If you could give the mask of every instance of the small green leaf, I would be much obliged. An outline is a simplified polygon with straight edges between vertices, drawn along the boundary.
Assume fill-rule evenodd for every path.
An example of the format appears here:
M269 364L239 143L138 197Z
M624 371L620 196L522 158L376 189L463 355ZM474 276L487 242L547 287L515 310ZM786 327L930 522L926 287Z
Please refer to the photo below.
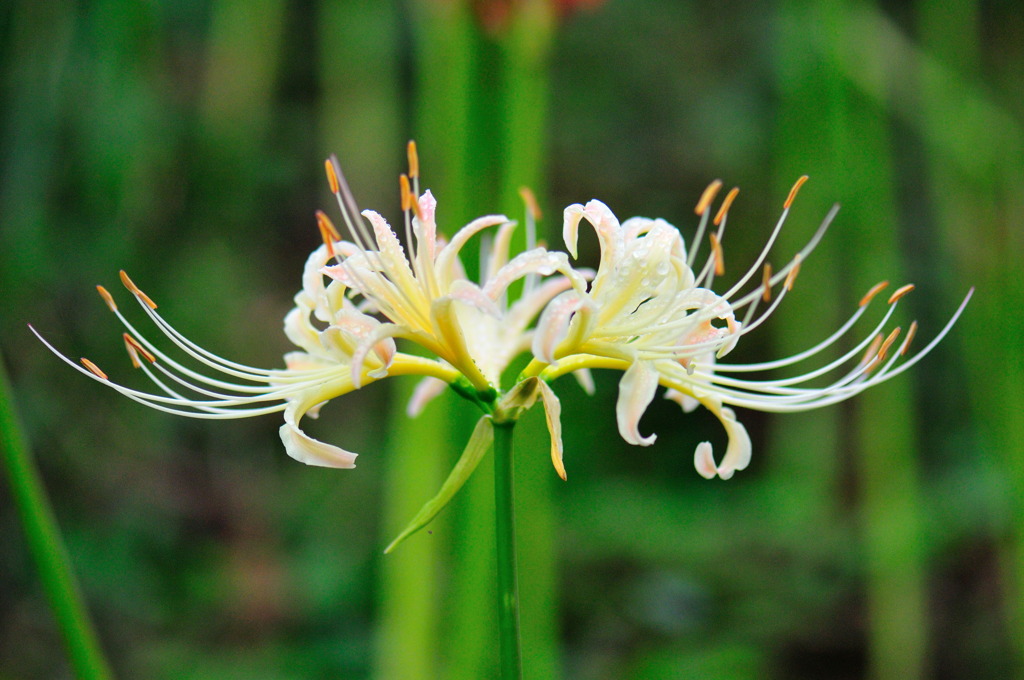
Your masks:
M384 552L389 553L402 541L428 524L450 501L471 475L484 455L491 447L494 436L493 427L490 416L484 416L478 422L461 456L436 496L425 504L407 526L391 543Z

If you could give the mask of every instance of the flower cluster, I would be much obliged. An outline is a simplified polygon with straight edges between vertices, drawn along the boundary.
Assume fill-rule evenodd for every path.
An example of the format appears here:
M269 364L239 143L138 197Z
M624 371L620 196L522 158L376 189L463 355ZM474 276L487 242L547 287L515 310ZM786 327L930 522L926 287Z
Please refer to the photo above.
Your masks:
M322 403L386 377L414 374L423 378L408 409L415 416L429 399L450 386L485 412L468 449L477 459L492 435L491 426L513 420L539 398L548 417L553 465L564 480L559 399L548 384L570 372L590 391L592 368L621 370L616 414L619 433L629 444L649 446L656 437L640 433L639 422L660 387L687 412L702 404L720 420L728 437L727 449L717 462L709 441L696 445L695 467L703 477L727 479L747 466L751 456L751 441L731 406L781 412L806 410L838 402L904 372L923 357L946 335L966 306L970 293L943 329L920 352L907 356L917 323L912 324L897 347L901 329L885 331L901 299L913 286L896 288L880 320L837 359L788 378L751 379L750 375L802 364L844 339L886 285L880 282L865 295L847 321L821 343L791 356L761 363L736 364L721 362L744 335L761 326L791 290L801 265L821 239L836 213L834 208L804 248L776 271L766 262L805 176L793 187L764 248L750 268L721 294L714 291L715 277L724 274L723 237L735 188L713 209L721 182L711 184L695 206L700 221L689 249L677 229L662 219L633 218L621 223L602 201L571 205L564 210L563 237L567 252L576 258L579 227L585 222L596 232L601 254L596 271L573 267L567 254L534 245L535 207L527 200L527 249L515 255L509 251L516 224L501 214L477 218L445 241L437 229L435 200L430 191L420 192L416 146L409 144L409 173L400 177L405 241L378 212L359 211L335 159L326 161L327 176L348 236L344 239L327 215L316 213L323 243L308 258L294 307L284 319L285 334L300 350L284 355L285 369L258 369L219 357L184 337L157 312L157 306L123 271L120 278L158 329L183 353L209 370L202 372L168 354L130 324L103 286L98 291L125 328L123 337L131 362L152 380L156 391L141 391L115 383L91 361L72 362L40 337L47 347L80 372L151 408L196 418L225 419L284 412L281 438L289 455L306 464L353 468L356 454L309 437L299 426L303 416L316 417ZM484 232L480 281L468 279L459 254L470 239ZM514 360L528 354L527 366L513 381L506 375ZM696 259L706 234L708 245L703 263ZM419 346L419 353L401 351L399 343Z

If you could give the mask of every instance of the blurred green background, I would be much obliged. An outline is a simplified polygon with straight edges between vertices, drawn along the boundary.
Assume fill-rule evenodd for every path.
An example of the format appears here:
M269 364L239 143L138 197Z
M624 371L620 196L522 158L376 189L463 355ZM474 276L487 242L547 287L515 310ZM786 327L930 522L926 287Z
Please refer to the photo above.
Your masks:
M954 333L911 373L840 406L790 417L740 412L755 441L752 466L727 483L705 481L693 471L693 446L707 437L721 447L724 438L712 416L656 401L642 427L660 435L653 448L629 448L616 434L613 415L617 375L599 375L596 398L560 381L569 483L558 482L547 460L547 438L534 413L518 431L526 677L612 678L1024 678L1024 384L1022 300L1024 17L1016 2L676 2L405 1L221 0L42 2L15 0L0 8L0 342L17 406L103 643L118 676L126 678L482 678L495 676L488 471L485 463L450 510L390 557L380 551L440 483L465 440L470 405L444 399L411 424L402 415L410 385L379 384L331 403L311 433L363 454L354 472L304 467L283 454L274 416L244 421L189 421L150 411L66 369L28 333L28 321L71 356L87 355L120 382L142 385L124 355L119 326L93 290L101 282L128 308L117 274L124 267L181 330L208 349L245 363L274 368L289 345L280 330L307 253L320 243L312 213L331 206L321 163L337 151L359 202L396 220L406 138L419 141L424 183L439 198L439 223L449 234L471 217L498 210L521 216L515 190L528 183L541 198L549 242L559 244L561 208L598 197L620 216L662 216L692 236L694 202L712 178L742 187L726 239L727 274L735 277L760 249L795 178L808 174L776 258L778 264L804 243L834 201L844 207L776 317L736 349L737 361L774 358L824 339L878 279L916 283L898 322L921 321L919 346L940 328L972 284L978 292ZM71 677L6 483L0 489L0 679ZM594 263L593 240L580 249Z

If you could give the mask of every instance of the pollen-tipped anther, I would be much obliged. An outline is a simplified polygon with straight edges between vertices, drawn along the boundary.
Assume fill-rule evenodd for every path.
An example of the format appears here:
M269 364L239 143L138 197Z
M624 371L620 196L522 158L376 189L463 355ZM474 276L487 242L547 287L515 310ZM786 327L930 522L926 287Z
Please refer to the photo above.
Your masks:
M888 300L888 304L892 304L910 292L915 288L914 284L907 284L895 290Z
M524 186L519 189L520 195L525 205L527 210L535 221L538 221L543 217L538 203L534 194L530 188Z
M123 338L129 354L132 359L135 368L139 368L138 355L141 355L144 359L150 363L156 363L156 357L131 335L127 333L123 333Z
M409 178L417 178L419 175L419 163L416 145L414 140L410 140L407 145L407 153L409 168Z
M713 224L716 226L720 225L727 214L732 204L739 192L739 187L733 187L726 196L718 212L713 220Z
M796 182L791 189L787 198L784 204L784 210L788 210L794 201L799 190L802 186L809 178L807 175L802 175Z
M908 352L910 345L916 334L918 326L917 322L913 321L908 329L906 337L900 348L900 355L903 356Z
M794 258L791 269L788 273L784 282L784 286L787 291L791 291L793 287L796 278L799 273L801 264L802 258L798 253Z
M80 360L82 364L86 368L92 373L98 377L104 380L109 380L108 376L95 364L87 358L82 357Z
M316 218L319 226L322 233L326 233L333 241L341 241L341 236L333 223L327 215L323 211L319 210L316 213Z
M762 283L763 289L762 297L763 301L767 303L771 301L772 296L771 289L772 268L770 263L766 263L764 267L763 279Z
M881 281L873 286L861 299L858 305L860 307L866 306L875 296L889 285L889 281Z
M336 252L334 246L335 243L341 240L341 236L327 215L323 211L317 210L316 215L317 225L323 242L326 248L328 253L332 258L336 256Z
M101 285L97 285L96 288L100 295L111 311L116 312L117 308L116 304L112 296L106 288Z
M722 186L722 182L719 180L715 180L705 189L695 208L695 214L700 215L706 211Z
M156 309L157 307L156 303L137 287L124 270L120 270L119 274L122 282L126 288L152 309Z
M715 275L720 276L724 274L725 270L724 256L721 244L716 234L713 233L709 235L714 261L714 267Z
M330 191L334 194L338 194L340 190L340 186L336 171L332 159L327 159L325 162L325 169L329 183Z
M882 344L878 352L878 357L879 361L884 360L887 355L889 349L901 333L901 328L896 326Z
M408 175L402 173L400 177L401 207L403 212L407 212L412 209L413 204L415 200L411 189Z
M880 332L874 338L862 357L860 364L862 366L868 364L877 357L879 348L880 348L883 342L883 337Z

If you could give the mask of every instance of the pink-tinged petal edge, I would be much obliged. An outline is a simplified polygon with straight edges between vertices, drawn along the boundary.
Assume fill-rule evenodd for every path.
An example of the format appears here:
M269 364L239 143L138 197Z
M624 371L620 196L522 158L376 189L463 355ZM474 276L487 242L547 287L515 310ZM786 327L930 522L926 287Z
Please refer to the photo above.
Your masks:
M554 353L559 343L566 338L570 319L588 300L580 295L575 291L570 290L560 294L551 300L542 312L534 333L532 344L532 351L536 358L550 364L555 364Z
M694 461L695 467L698 473L706 479L712 479L718 475L719 471L715 463L713 456L713 450L710 442L705 441L698 444L695 450Z
M428 403L441 394L448 387L448 383L437 378L431 377L426 377L417 384L407 405L406 412L409 417L416 417L421 413Z

